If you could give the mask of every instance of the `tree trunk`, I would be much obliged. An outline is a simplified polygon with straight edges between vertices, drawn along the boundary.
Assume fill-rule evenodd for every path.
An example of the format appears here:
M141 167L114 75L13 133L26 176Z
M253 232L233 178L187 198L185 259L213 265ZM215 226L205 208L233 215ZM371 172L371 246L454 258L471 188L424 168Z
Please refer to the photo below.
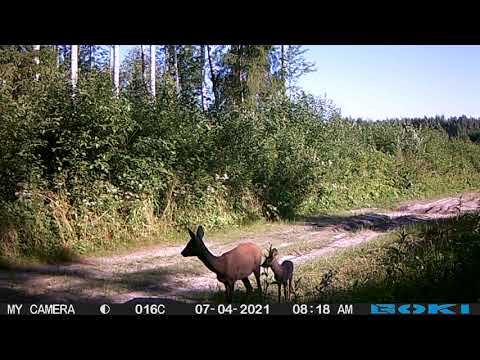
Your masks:
M119 80L120 60L120 46L118 45L114 45L114 74L113 79L114 77L114 84L115 90L117 97L119 94Z
M163 80L165 85L165 82L170 73L170 67L169 60L170 62L169 51L169 47L170 46L166 45L164 47L164 67Z
M150 45L150 91L153 98L155 98L156 94L156 46L154 45Z
M110 45L110 50L109 67L110 75L113 79L114 60L114 45Z
M142 44L141 47L141 75L142 83L145 84L145 64L144 49Z
M285 86L285 46L283 45L281 45L281 80L283 85Z
M75 91L78 79L78 45L71 45L71 79L72 87L73 91Z
M93 69L94 59L93 60L94 54L94 47L95 46L91 45L89 47L89 68L92 69Z
M210 76L212 84L212 90L214 98L214 105L216 108L218 99L217 92L218 91L217 84L217 79L214 72L213 66L210 49L210 46L207 45L207 55L209 64L210 72Z
M202 107L204 111L207 111L207 106L205 92L205 88L204 83L205 83L204 79L205 57L205 45L201 45L200 51L200 55L201 59L200 67L201 85L200 84L201 101Z
M60 64L60 47L59 45L55 45L55 49L56 63L56 67L59 68Z
M173 58L174 64L175 78L175 82L177 95L180 94L180 86L179 71L178 64L177 51L176 46L173 46Z
M233 52L237 54L236 63L236 82L237 82L236 86L238 86L238 90L240 91L240 100L242 104L244 101L244 91L242 81L242 76L243 72L242 65L242 53L243 53L242 49L242 45L235 45L234 47L235 51Z
M34 63L36 66L35 65L36 69L40 63L39 53L40 49L40 45L34 45L33 48L35 56L34 57ZM37 73L35 73L35 80L38 81L39 79L39 74Z

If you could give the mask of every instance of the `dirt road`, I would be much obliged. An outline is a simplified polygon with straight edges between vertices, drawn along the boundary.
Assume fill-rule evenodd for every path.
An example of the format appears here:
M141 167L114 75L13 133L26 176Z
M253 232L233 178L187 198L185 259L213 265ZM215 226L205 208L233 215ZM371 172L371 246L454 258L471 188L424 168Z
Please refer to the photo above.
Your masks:
M150 297L183 301L191 301L207 296L223 287L197 258L182 258L180 253L184 246L157 246L149 249L131 253L127 255L98 258L88 258L76 264L54 266L48 265L10 270L0 270L0 302L34 302L38 301L51 302L106 302L121 303L137 298L146 298ZM345 216L323 216L307 218L302 223L273 225L262 232L243 234L227 241L211 238L206 233L205 242L214 254L220 254L243 241L253 241L266 249L271 244L279 249L284 258L290 259L298 266L320 256L327 256L338 250L363 243L389 231L414 222L430 221L480 209L480 193L469 193L458 196L432 200L407 202L402 204L392 211L377 209L364 209L354 210ZM188 233L184 238L188 241Z

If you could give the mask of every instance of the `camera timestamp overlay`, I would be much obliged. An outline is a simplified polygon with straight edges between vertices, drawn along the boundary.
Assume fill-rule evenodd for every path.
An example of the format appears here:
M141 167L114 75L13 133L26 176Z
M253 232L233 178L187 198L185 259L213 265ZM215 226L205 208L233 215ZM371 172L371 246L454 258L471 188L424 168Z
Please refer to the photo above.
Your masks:
M39 316L44 315L78 315L82 316L95 315L113 316L118 315L155 316L183 316L236 315L247 315L280 316L284 315L313 316L335 316L366 315L389 316L395 315L402 316L406 315L435 316L457 316L480 315L480 303L461 304L447 303L372 304L240 304L173 303L165 302L155 302L131 302L123 304L94 304L34 303L30 304L24 303L0 303L0 315L14 316L23 315Z

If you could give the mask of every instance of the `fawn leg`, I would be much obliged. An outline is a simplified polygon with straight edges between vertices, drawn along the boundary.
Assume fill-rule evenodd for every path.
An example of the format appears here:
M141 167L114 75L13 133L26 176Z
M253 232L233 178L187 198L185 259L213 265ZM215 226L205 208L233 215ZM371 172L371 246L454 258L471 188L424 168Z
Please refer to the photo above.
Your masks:
M287 283L283 284L284 292L285 303L286 301L287 303L287 284L285 284Z
M280 304L281 300L281 283L278 283L278 301Z

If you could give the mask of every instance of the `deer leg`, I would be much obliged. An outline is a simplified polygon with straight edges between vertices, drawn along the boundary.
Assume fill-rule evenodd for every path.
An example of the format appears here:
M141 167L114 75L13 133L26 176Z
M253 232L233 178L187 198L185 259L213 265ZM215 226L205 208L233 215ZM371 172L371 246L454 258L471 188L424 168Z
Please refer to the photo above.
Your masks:
M276 285L278 285L278 301L280 304L281 300L281 284L280 282Z
M292 290L293 290L292 283L292 279L289 279L289 301L291 300Z
M241 279L243 283L244 284L246 289L247 295L251 293L253 290L253 288L248 278L249 277L245 277L247 278Z
M258 267L255 271L254 269L255 280L256 278L257 287L259 291L260 294L262 294L261 280L260 275L260 267Z
M287 283L284 283L283 286L284 290L284 294L285 302L289 301L287 299Z
M233 299L233 289L234 287L232 283L231 282L227 282L225 283L226 293L226 297L227 303L231 303Z
M225 288L225 297L227 302L228 302L230 297L229 294L229 285L226 281L224 284Z

